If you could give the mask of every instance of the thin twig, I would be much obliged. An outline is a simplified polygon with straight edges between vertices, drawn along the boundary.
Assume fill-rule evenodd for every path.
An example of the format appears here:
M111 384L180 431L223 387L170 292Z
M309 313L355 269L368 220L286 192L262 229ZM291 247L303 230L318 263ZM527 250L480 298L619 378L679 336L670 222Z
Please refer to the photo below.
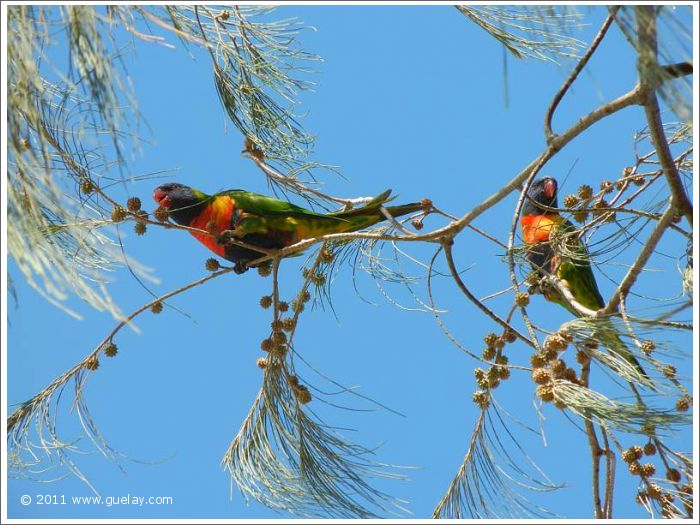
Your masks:
M470 292L461 278L455 265L452 253L452 243L446 241L443 246L447 263L453 278L460 289L471 302L503 328L507 330L511 330L517 337L532 347L537 350L537 348L529 339L490 309L483 304L479 299Z
M614 20L617 12L621 6L611 6L607 17L585 53L580 59L562 86L554 97L545 115L545 132L547 143L551 143L554 137L551 127L551 123L553 115L561 100L587 63L602 41L610 26Z

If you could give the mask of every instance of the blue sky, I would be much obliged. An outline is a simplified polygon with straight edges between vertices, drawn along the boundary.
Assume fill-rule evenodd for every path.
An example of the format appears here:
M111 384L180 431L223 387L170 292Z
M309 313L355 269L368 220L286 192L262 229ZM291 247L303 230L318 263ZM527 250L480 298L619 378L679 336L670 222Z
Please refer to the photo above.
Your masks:
M279 10L278 17L296 16L317 30L300 34L305 49L324 57L312 78L316 90L301 94L304 127L317 137L313 159L338 166L346 180L327 172L321 175L328 193L346 197L372 195L392 187L400 202L431 198L439 208L460 216L508 181L544 149L543 114L570 69L545 62L508 60L508 106L504 105L503 50L497 42L449 6L289 6ZM221 277L171 301L188 316L167 309L158 316L147 314L138 318L139 333L124 329L117 338L119 356L105 360L88 382L87 400L97 426L113 447L127 456L119 468L97 454L84 436L78 444L89 453L75 459L103 496L172 496L174 505L144 507L19 504L21 495L90 495L89 489L72 475L48 484L12 479L7 491L9 518L285 518L233 491L219 462L260 388L259 343L267 334L271 316L257 305L260 297L270 292L271 281L250 273ZM377 451L378 461L415 467L404 471L410 481L379 480L376 485L407 501L414 517L428 517L461 463L478 410L472 402L474 361L448 342L431 313L401 310L387 301L372 280L360 272L354 286L350 267L342 266L333 286L334 310L319 308L304 312L296 337L296 349L323 373L404 415L400 416L349 396L329 396L328 400L367 411L344 411L314 400L312 407L334 426L353 429L347 437ZM129 169L134 176L173 169L161 179L138 181L127 188L152 210L152 189L163 181L176 180L208 192L237 187L268 193L264 176L240 154L242 139L220 108L207 55L191 47L192 59L169 34L175 50L137 42L135 50L123 56L148 127L142 127L147 142ZM78 322L45 302L22 281L11 261L18 301L8 300L8 403L18 403L30 397L91 350L113 327L116 321L72 299L68 304L85 317ZM571 519L591 517L590 472L585 436L552 406L543 407L544 422L538 420L532 383L526 373L516 372L495 393L500 404L532 427L544 429L546 440L520 432L526 449L553 481L567 486L552 494L534 494L533 501ZM542 174L559 177L563 195L580 186L614 178L634 160L632 134L645 126L642 108L629 108L597 124L549 162ZM561 105L554 119L554 130L562 130L591 109L633 88L636 78L634 51L616 27ZM119 227L126 250L161 280L151 288L160 295L205 275L203 264L209 253L186 233L155 228L138 238L128 225ZM455 256L467 283L479 298L507 287L510 280L502 249L465 230L456 240ZM467 348L480 354L483 335L496 328L457 292L452 280L435 279L435 296L446 324ZM640 286L643 292L673 298L681 292L674 261L658 256L648 265L665 271ZM124 269L113 273L112 294L126 313L140 306L150 298ZM506 241L517 196L513 195L475 221L475 225ZM633 500L635 481L619 461L615 517L645 517ZM554 330L569 314L535 296L529 313ZM288 297L301 285L300 258L282 263L280 292ZM608 296L626 267L609 263L603 267L610 279L597 275L603 296ZM588 42L605 16L601 9L585 9L587 26L578 37ZM67 440L82 436L66 401L59 419ZM660 250L676 259L685 243L679 236L668 232ZM509 347L511 362L527 366L530 348L517 343ZM404 288L388 285L385 291L400 304L415 307ZM488 303L504 316L513 297L506 295ZM411 246L406 251L425 261L432 253L430 248ZM672 439L682 451L691 448L688 432ZM330 391L319 377L306 370L308 381ZM613 262L630 264L635 250ZM410 273L421 276L420 267L406 263ZM431 216L425 227L443 224ZM423 280L415 288L425 298ZM688 347L690 338L673 340Z

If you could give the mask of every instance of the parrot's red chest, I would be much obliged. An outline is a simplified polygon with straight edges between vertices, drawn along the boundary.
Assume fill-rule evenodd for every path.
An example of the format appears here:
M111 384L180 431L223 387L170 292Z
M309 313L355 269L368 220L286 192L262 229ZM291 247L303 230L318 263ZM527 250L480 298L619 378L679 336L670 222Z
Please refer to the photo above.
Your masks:
M213 252L222 257L225 257L225 246L216 242L216 238L221 232L231 229L231 221L235 208L235 201L231 197L225 196L218 196L195 218L190 222L189 227L196 228L210 232L212 235L203 234L192 232L193 236Z
M525 215L521 216L520 223L524 240L526 244L535 244L548 241L552 230L556 225L559 218L559 214L543 214L539 215Z

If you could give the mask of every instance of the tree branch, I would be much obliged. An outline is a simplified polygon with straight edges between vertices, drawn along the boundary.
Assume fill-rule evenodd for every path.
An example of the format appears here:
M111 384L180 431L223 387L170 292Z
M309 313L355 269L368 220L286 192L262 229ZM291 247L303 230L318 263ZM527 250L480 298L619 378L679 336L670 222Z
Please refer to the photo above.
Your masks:
M468 299L484 313L505 329L510 330L520 339L537 350L537 348L528 338L512 327L509 323L502 319L498 315L483 304L477 297L473 295L463 282L455 265L452 253L452 242L444 242L443 247L447 263L453 278L460 289Z
M576 79L602 41L610 26L614 20L617 12L621 6L612 6L603 24L591 43L590 47L578 62L562 86L554 97L545 115L545 132L547 143L551 143L555 136L552 131L551 127L551 123L554 112L565 94Z
M673 206L669 205L654 229L636 260L612 296L602 313L609 314L613 313L617 308L621 300L625 298L656 247L662 235L670 224L675 214L675 210Z
M692 229L693 223L693 207L686 193L675 164L664 132L656 90L661 81L662 71L682 72L684 69L678 65L670 66L674 69L663 70L659 67L657 56L658 51L657 46L656 15L654 6L636 6L635 11L637 17L638 39L638 59L637 63L641 101L644 107L651 137L672 195L672 203L679 213L685 216Z

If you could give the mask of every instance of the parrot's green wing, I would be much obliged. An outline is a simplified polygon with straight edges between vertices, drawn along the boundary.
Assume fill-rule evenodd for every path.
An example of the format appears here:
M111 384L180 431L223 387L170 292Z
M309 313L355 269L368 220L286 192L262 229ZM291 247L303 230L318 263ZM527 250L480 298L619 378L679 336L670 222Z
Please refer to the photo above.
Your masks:
M582 305L591 310L597 310L603 307L605 303L600 293L591 267L590 256L585 244L581 241L573 224L567 220L563 219L558 226L554 238L549 240L554 244L554 251L559 258L559 265L557 269L557 277L566 283L575 299Z
M320 214L285 201L259 194L243 190L235 190L223 191L216 195L225 195L235 199L237 209L262 217L281 216L300 217L324 220L338 223L344 222L342 218L324 214Z

